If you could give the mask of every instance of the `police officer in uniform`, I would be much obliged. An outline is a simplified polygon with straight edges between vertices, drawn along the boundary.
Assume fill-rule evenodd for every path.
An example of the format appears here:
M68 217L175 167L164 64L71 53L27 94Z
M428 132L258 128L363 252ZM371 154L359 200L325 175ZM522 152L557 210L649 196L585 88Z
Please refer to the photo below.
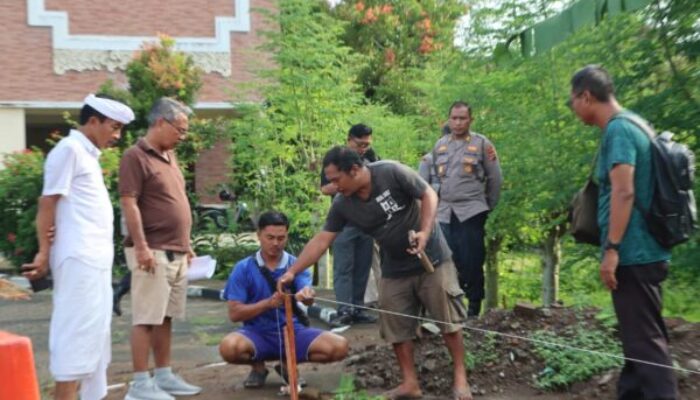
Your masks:
M484 295L484 277L483 266L485 258L484 228L489 211L495 207L499 199L502 180L502 175L495 147L485 136L471 131L472 113L471 107L465 101L456 101L450 106L448 124L449 134L442 136L436 143L431 154L432 160L431 168L439 180L439 201L437 218L453 253L453 258L459 274L460 283L469 301L468 312L470 316L479 316Z

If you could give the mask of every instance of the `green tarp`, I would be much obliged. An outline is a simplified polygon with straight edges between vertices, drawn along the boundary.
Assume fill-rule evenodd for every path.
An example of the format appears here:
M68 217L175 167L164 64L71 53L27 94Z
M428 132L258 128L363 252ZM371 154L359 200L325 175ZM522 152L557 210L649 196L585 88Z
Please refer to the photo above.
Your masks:
M653 0L579 0L561 13L545 20L525 30L519 34L521 45L521 51L524 56L529 57L539 53L545 52L563 41L576 31L588 25L597 25L606 14L611 16L625 12L634 11L649 5Z

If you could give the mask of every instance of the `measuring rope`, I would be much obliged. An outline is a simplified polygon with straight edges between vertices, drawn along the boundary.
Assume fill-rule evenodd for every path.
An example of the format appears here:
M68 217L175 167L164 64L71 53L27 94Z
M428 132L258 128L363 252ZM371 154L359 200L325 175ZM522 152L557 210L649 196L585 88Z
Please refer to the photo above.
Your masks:
M470 326L465 323L450 323L429 318L406 314L382 309L363 306L320 297L314 297L314 299L323 302L330 303L358 308L376 312L414 319L422 321L445 325L460 325L464 329L488 334L492 334L508 338L521 340L534 343L538 343L543 345L557 347L585 353L639 363L673 370L686 373L700 375L700 371L697 371L671 365L667 365L623 356L599 351L575 347L570 345L551 342L544 340L512 334Z

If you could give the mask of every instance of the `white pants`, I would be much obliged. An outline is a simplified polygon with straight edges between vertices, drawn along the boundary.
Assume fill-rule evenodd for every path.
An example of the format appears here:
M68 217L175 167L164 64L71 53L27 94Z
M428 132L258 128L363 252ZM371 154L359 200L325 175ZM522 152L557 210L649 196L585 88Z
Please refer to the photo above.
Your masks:
M50 357L50 371L57 382L80 381L80 395L82 400L94 400L104 398L107 393L106 371L111 358L111 333L112 301L111 268L97 268L74 258L68 258L56 267L52 267L53 284L53 310L50 327L49 343Z

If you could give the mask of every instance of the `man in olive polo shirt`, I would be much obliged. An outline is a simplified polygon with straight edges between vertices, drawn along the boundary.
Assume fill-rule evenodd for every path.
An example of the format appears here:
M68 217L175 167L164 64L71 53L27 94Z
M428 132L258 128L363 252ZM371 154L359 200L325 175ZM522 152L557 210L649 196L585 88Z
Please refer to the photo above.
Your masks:
M188 128L188 115L192 113L188 107L170 98L161 98L154 105L148 117L149 127L145 136L124 153L120 166L119 194L128 232L125 242L125 253L128 267L132 272L132 326L131 342L134 377L126 397L127 400L162 400L173 399L172 395L193 395L200 392L202 388L189 384L172 372L170 365L170 346L173 317L184 318L185 312L187 280L186 275L189 262L194 254L190 246L191 211L186 194L184 178L176 160L174 149L185 138ZM154 354L156 368L152 379L148 370L148 361L151 348Z

